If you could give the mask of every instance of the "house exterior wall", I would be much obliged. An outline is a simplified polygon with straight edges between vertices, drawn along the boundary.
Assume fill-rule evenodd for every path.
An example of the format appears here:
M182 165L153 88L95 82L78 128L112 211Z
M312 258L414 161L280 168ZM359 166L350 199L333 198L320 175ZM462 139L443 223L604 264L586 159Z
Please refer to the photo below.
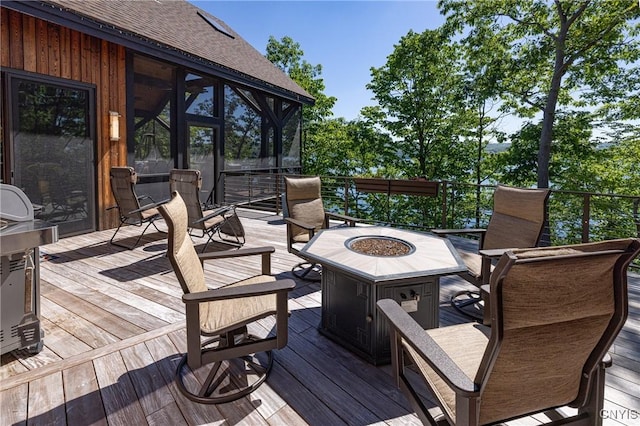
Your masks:
M0 65L3 71L17 70L91 84L95 87L96 139L95 153L97 230L106 229L117 226L118 221L115 209L106 212L106 208L115 204L110 188L109 171L112 166L126 165L126 95L125 48L121 46L54 24L3 8L0 15ZM109 140L108 111L118 111L122 116L120 120L120 140L114 143Z

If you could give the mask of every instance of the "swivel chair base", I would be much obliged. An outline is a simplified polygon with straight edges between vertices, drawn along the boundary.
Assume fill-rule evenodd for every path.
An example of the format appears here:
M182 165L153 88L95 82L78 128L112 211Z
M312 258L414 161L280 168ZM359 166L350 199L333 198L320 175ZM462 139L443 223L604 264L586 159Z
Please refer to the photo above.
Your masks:
M309 281L316 282L321 281L322 267L318 264L307 262L297 263L292 269L292 272L295 277Z
M199 372L192 372L188 367L186 353L182 358L177 368L175 381L178 388L184 396L192 401L204 404L218 404L230 402L246 396L258 388L267 379L273 364L273 357L272 350L231 359L218 361L212 364L209 372L200 386ZM205 348L203 352L216 350L216 348ZM246 340L255 340L250 334ZM211 343L210 339L205 345Z
M483 315L484 303L479 291L475 290L461 290L452 295L451 300L451 305L460 313L467 317L482 323L484 317Z

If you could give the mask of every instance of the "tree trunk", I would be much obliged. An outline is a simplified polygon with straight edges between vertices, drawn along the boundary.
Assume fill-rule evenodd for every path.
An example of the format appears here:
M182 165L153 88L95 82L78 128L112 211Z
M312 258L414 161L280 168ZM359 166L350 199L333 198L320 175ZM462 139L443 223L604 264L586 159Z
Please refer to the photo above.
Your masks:
M549 188L549 169L551 153L551 147L553 135L553 128L557 103L563 75L566 71L564 66L565 56L565 43L569 27L565 19L561 25L555 44L555 60L553 73L543 114L543 120L538 153L538 188Z
M558 98L563 74L562 69L564 55L564 51L558 50L556 54L556 62L549 92L543 115L543 120L541 134L539 143L538 162L538 168L537 172L538 178L538 188L549 188L549 169L551 153L551 147L553 135L553 128Z
M478 132L477 136L478 140L478 145L476 169L476 199L475 222L475 227L478 228L480 227L480 212L481 190L480 186L481 182L481 165L483 150L483 143L484 121L485 114L484 107L484 103L478 108L479 116Z

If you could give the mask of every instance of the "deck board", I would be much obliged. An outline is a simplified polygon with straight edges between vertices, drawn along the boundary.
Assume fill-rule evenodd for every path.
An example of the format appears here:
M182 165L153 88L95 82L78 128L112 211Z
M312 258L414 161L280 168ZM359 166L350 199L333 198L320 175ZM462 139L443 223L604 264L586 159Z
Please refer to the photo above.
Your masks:
M107 243L113 231L108 230L61 239L58 243L43 247L44 258L41 264L41 325L45 331L44 350L34 356L24 349L3 355L0 367L0 424L85 424L108 425L128 424L175 425L185 424L310 425L370 424L403 425L420 424L402 393L392 385L389 366L375 367L319 333L321 297L319 284L300 280L289 296L289 341L287 347L276 352L273 370L267 382L250 395L238 401L217 406L196 404L184 397L174 383L175 368L185 348L184 309L181 299L182 291L165 256L166 236L159 232L149 233L135 250L126 250ZM613 363L606 376L605 409L629 414L640 410L640 276L629 275L629 319L611 350ZM247 247L274 246L276 250L272 257L272 272L280 277L292 278L290 270L300 259L286 251L285 228L281 217L239 210L247 236ZM215 287L261 272L258 258L205 262L205 274L210 286ZM450 295L459 290L469 288L469 284L454 276L441 279L440 306L440 325L465 322L448 303ZM273 331L273 319L267 317L251 328L251 332L265 335ZM127 243L134 241L141 229L126 226L117 235ZM632 425L635 419L629 416L604 420L605 425ZM512 425L534 425L545 419L543 414L508 423ZM201 370L187 376L187 381L199 381ZM215 243L208 250L230 249L227 245ZM201 247L203 239L194 238L195 243Z
M36 425L61 425L66 424L65 402L64 390L61 371L29 382L28 401L28 423Z
M121 425L144 424L146 420L141 404L142 399L137 396L131 380L131 374L127 374L127 368L119 351L106 355L93 361L102 400L104 405L107 420L110 425Z
M105 414L102 400L100 395L98 383L93 363L89 361L64 370L63 375L66 403L67 424L107 425L107 419Z

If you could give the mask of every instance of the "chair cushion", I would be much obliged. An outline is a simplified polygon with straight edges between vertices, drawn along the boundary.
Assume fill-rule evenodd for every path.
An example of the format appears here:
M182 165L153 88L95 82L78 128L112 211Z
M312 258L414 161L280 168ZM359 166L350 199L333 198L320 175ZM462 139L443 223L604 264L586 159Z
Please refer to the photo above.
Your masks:
M321 198L321 181L319 177L307 177L293 178L285 177L286 187L286 196L287 202L302 200L316 199Z
M198 227L203 229L208 230L215 226L220 224L225 221L225 217L222 215L217 215L203 222L203 226L198 226ZM213 212L215 210L207 210L202 213L202 217L205 217Z
M549 191L545 189L527 189L515 188L499 185L494 193L494 209L488 225L482 249L536 247L544 222L546 201Z
M469 251L458 250L458 253L462 259L465 265L468 269L468 274L478 279L481 275L482 256L476 253L468 252ZM492 264L491 271L493 271L494 267Z
M321 229L325 222L325 214L322 199L318 198L319 199L292 201L289 202L289 213L291 217L314 227L315 230ZM304 234L308 235L308 231L295 225L293 227L293 240L300 241L295 238Z
M276 312L276 294L269 294L269 295L231 299L202 303L200 306L200 320L202 332L209 334L216 334L222 331L232 329L236 326L246 323L248 319L260 318L267 316ZM235 287L245 285L262 283L276 280L275 276L261 275L231 284L229 287Z
M305 231L304 233L296 234L298 235L293 235L292 242L294 245L298 245L295 243L303 243L298 248L298 250L302 249L303 246L310 240L309 233Z
M179 193L174 192L172 200L160 207L166 223L169 228L167 258L168 256L184 293L195 293L208 290L205 282L203 269L199 258L196 252L191 239L187 232L188 224L188 216L186 208Z
M437 342L453 361L473 381L478 370L489 340L490 328L479 324L471 323L467 323L447 327L425 330L428 335ZM455 392L446 384L414 349L403 341L403 345L415 362L421 374L425 379L438 399L443 402L442 410L455 422Z
M145 220L151 218L151 217L159 215L159 212L157 208L150 208L152 209L145 210L141 212L142 219Z

